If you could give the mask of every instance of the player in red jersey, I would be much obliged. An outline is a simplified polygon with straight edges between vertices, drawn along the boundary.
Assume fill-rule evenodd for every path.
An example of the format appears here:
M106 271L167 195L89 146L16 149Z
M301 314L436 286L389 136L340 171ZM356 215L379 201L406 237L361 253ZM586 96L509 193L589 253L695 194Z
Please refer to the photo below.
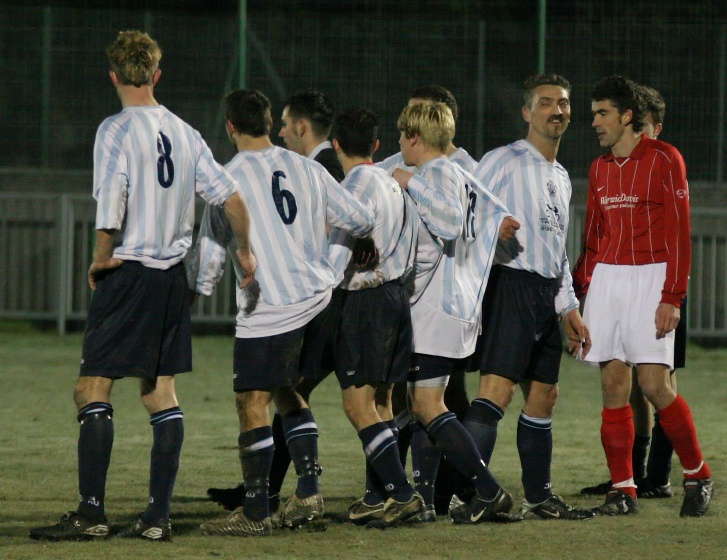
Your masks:
M637 485L637 494L639 498L670 498L673 494L670 482L671 460L673 448L666 437L658 420L658 413L653 414L651 405L644 395L638 383L632 383L630 402L634 415L635 439L632 451L632 460L634 479ZM639 85L640 90L645 98L646 106L646 114L642 131L645 136L656 139L662 131L666 106L663 98L657 90L647 86ZM674 366L670 376L670 383L673 389L677 391L676 376L676 369L684 368L687 338L686 298L682 302L680 310L681 318L675 331ZM581 494L605 495L611 490L611 480L581 489ZM581 286L583 293L576 294L584 299L587 286Z
M592 94L593 125L600 143L609 152L594 161L591 167L583 252L573 272L576 291L590 282L583 318L590 327L592 345L587 361L600 364L603 396L601 436L613 485L604 504L593 510L602 515L621 515L638 512L631 454L634 438L633 412L629 403L632 365L636 367L639 383L645 395L659 413L661 426L683 464L685 494L680 515L698 517L707 512L713 491L710 469L703 459L690 409L684 399L673 390L669 382L669 373L673 366L674 330L679 321L681 301L686 293L691 257L688 185L683 157L672 145L642 135L646 111L645 99L635 83L621 76L612 76L597 83Z

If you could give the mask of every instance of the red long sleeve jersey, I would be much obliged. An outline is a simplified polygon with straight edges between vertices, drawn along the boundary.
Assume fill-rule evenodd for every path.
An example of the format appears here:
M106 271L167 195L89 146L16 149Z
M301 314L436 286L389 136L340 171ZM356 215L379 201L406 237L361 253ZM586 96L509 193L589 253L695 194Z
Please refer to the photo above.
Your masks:
M627 265L638 265L667 262L666 278L660 301L678 306L686 294L691 261L690 216L688 186L684 161L678 150L665 142L650 139L644 136L627 158L615 158L611 152L595 160L591 166L589 176L589 187L583 249L573 272L574 287L579 296L586 293L596 263Z

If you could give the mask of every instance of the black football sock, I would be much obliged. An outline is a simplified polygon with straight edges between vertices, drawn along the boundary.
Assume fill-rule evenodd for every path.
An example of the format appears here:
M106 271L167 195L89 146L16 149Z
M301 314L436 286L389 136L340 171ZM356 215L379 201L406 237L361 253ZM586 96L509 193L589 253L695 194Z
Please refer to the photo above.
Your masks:
M272 426L275 449L272 461L269 484L269 494L273 496L280 493L285 478L291 462L291 456L285 441L282 416L277 411L273 418Z
M265 426L240 433L238 438L244 482L246 489L246 496L243 508L244 515L254 521L260 521L270 516L268 491L269 487L269 474L274 452L274 445L271 426Z
M93 521L100 521L104 519L104 504L106 480L114 438L113 415L113 409L110 403L100 402L93 402L81 408L77 416L80 426L78 445L78 470L80 499L78 509L78 513L82 516Z
M411 448L413 477L415 488L421 495L426 505L433 505L436 478L442 454L435 443L430 437L424 427L419 422L413 422L410 429L412 434L411 441Z
M485 464L489 466L497 438L498 423L504 417L504 411L497 405L488 399L480 398L473 400L470 408L466 415L463 424L470 433Z
M408 410L404 410L394 417L393 423L397 426L397 431L396 435L401 464L404 469L406 469L407 460L412 434L411 435L410 423L412 418L411 414ZM391 426L393 422L386 422Z
M388 425L384 422L379 422L363 429L358 432L367 460L376 473L391 497L400 502L408 501L415 492L407 480L406 475L401 465L396 440Z
M532 504L542 503L552 495L551 488L552 436L552 420L548 418L534 418L521 413L518 423L517 432L517 445L521 463L522 473L522 480L526 500Z
M488 501L494 499L500 487L481 458L471 434L457 419L454 413L448 411L433 419L427 427L427 432L440 451L459 472L471 481L479 496Z
M319 468L318 459L318 429L310 409L300 409L284 416L282 421L286 444L294 464L298 479L296 494L299 498L306 498L319 492L318 481Z
M673 447L666 436L661 425L658 412L655 415L655 420L652 432L651 444L649 452L647 467L647 477L650 482L658 486L663 486L669 483L672 464Z
M153 444L151 452L151 457L149 491L149 503L141 518L148 524L156 525L161 521L168 521L170 515L171 499L179 466L179 461L184 435L183 413L179 407L173 407L150 415L150 423L153 427Z
M646 477L646 461L650 440L650 436L641 436L637 435L636 434L632 451L632 463L634 478L637 481Z

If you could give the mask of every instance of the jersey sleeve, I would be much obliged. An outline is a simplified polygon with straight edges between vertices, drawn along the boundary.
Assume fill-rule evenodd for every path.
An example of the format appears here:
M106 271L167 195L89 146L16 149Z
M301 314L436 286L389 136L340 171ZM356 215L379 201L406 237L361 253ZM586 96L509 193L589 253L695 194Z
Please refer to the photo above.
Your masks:
M195 173L195 191L207 202L215 206L222 206L236 190L239 190L239 186L235 180L225 168L215 160L208 146L199 134L194 130L196 140L197 162Z
M461 235L464 223L464 212L462 207L460 190L465 186L450 170L442 167L433 167L425 170L423 174L415 174L409 180L407 191L416 204L419 215L431 234L445 240L452 240Z
M555 298L555 305L556 313L562 317L566 315L571 311L579 308L579 302L576 296L567 255L564 254L562 262L561 271L559 278L560 284L559 290Z
M668 162L665 166L662 176L662 182L664 190L665 228L665 243L668 254L666 276L661 299L661 303L667 303L680 307L682 300L687 292L691 263L691 236L689 191L684 160L678 151L674 148L670 151Z
M94 150L94 163L93 196L97 203L95 229L120 230L125 218L129 184L128 160L124 145L125 139L124 128L112 119L107 119L100 125L96 135Z
M210 295L223 275L227 249L233 239L233 232L223 208L206 204L202 218L197 242L188 262L188 277L190 289L204 295Z
M364 237L372 231L374 224L374 215L372 211L347 191L327 172L321 172L319 176L324 188L327 199L326 210L327 222L331 225L345 230L354 237Z

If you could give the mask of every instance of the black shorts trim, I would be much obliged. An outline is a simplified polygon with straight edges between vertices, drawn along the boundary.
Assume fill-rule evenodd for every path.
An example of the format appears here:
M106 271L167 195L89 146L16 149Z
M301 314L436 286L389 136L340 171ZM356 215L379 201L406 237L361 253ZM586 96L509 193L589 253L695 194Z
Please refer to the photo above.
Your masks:
M192 370L191 323L188 285L184 266L180 263L166 270L154 269L134 261L126 261L119 268L112 270L98 281L89 308L84 337L80 372L80 376L97 376L111 378L133 377L153 379L159 376L174 375Z
M454 358L439 356L417 353L412 353L408 378L408 383L413 383L450 376L458 372L464 372L469 362L469 358Z

